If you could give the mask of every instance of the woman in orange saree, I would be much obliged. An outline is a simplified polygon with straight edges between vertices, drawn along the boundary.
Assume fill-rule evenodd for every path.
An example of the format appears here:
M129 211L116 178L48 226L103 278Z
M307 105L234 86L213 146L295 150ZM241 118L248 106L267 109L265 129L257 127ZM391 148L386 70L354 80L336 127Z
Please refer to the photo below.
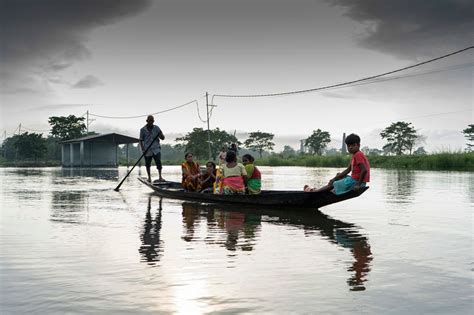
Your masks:
M181 165L182 169L182 185L185 190L192 191L200 191L199 182L200 168L198 163L193 161L193 154L189 152L185 154L186 161Z

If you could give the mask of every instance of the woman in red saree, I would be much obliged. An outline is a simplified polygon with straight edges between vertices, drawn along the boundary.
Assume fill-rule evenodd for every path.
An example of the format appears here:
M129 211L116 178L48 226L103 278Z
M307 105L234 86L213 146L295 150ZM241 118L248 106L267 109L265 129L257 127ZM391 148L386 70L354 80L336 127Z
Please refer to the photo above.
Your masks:
M199 182L200 168L198 163L193 161L193 154L189 152L185 154L186 161L181 165L182 169L182 185L185 190L192 191L200 191Z

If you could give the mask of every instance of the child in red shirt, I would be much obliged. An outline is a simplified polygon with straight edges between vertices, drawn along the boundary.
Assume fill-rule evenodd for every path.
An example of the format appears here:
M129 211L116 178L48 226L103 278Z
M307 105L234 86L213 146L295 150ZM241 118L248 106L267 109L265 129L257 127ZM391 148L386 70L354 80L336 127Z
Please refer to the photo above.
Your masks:
M307 192L331 191L337 195L340 195L348 192L352 190L358 191L361 187L365 187L366 183L370 181L370 165L365 155L359 150L360 146L360 136L353 134L348 135L345 140L348 151L353 155L349 166L342 172L337 174L334 178L329 181L327 185L317 189L310 187L307 185L304 186L304 191ZM351 172L351 176L347 175Z

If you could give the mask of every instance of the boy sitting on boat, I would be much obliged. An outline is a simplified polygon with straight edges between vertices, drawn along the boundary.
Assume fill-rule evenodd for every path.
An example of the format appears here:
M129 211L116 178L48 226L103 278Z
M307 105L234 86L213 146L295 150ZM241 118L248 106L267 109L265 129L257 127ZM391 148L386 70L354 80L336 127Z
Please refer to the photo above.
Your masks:
M366 186L366 184L370 179L370 165L368 159L360 150L360 137L355 134L351 134L344 140L347 146L348 152L352 154L352 158L348 167L342 172L338 174L328 182L328 184L318 189L316 189L307 185L304 186L304 191L309 192L332 191L334 194L339 195L346 193L352 190L357 191L361 188ZM351 172L351 176L347 175Z

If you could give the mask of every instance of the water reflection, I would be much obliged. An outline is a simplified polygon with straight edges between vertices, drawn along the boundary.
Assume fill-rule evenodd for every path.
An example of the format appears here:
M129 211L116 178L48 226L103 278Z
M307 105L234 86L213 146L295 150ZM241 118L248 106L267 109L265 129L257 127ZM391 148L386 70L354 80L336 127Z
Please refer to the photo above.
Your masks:
M474 179L470 179L472 180L467 180L468 185L467 186L467 195L469 196L469 200L471 204L474 204Z
M59 177L89 177L97 179L112 180L116 180L119 174L118 172L118 168L61 168L60 171Z
M183 224L185 229L183 239L188 242L199 239L193 236L198 229L201 218L205 218L207 223L207 235L205 239L206 243L212 244L212 243L220 245L231 251L235 251L239 249L243 251L252 251L261 226L261 215L255 213L239 211L229 211L214 205L204 205L193 203L184 202L182 205L183 209ZM220 236L225 235L225 240L216 240L214 236Z
M152 216L151 205L151 194L148 199L148 203L143 232L141 236L141 240L142 244L139 249L139 253L143 256L143 261L144 261L151 265L155 265L160 259L160 254L163 241L160 239L160 235L162 224L162 198L159 199L159 206L156 212L155 217Z
M282 211L274 211L268 215L269 223L290 225L302 228L308 236L317 232L327 240L344 248L349 249L355 261L346 269L351 275L347 281L350 289L354 291L365 290L364 282L368 281L367 277L371 267L370 263L373 259L370 245L367 238L360 232L360 228L353 224L334 219L319 211L315 211L310 213L289 213Z
M388 173L390 174L386 178L387 180L385 185L386 189L387 201L390 203L402 204L407 203L412 203L414 199L415 183L415 175L413 171L405 170L396 170Z
M182 206L184 233L183 239L188 242L199 240L200 238L195 236L196 231L200 230L200 222L205 219L207 223L207 235L205 239L206 243L214 243L224 247L229 251L234 252L239 249L243 251L252 251L259 237L261 230L262 222L270 224L287 225L300 228L305 231L305 236L313 236L319 234L326 240L350 251L355 260L346 268L350 275L347 281L351 291L365 290L364 284L370 271L373 258L370 246L367 237L360 232L360 228L353 224L334 219L318 211L308 212L293 212L286 210L267 210L248 208L244 208L214 205L206 205L184 202ZM226 236L225 241L215 240L223 231Z
M12 173L16 175L29 177L38 176L42 176L45 174L46 174L47 169L28 168L15 168L10 170L6 168L6 172Z
M52 201L51 216L50 220L59 222L68 223L79 223L87 221L87 216L89 208L88 198L85 198L84 192L80 191L52 191Z

